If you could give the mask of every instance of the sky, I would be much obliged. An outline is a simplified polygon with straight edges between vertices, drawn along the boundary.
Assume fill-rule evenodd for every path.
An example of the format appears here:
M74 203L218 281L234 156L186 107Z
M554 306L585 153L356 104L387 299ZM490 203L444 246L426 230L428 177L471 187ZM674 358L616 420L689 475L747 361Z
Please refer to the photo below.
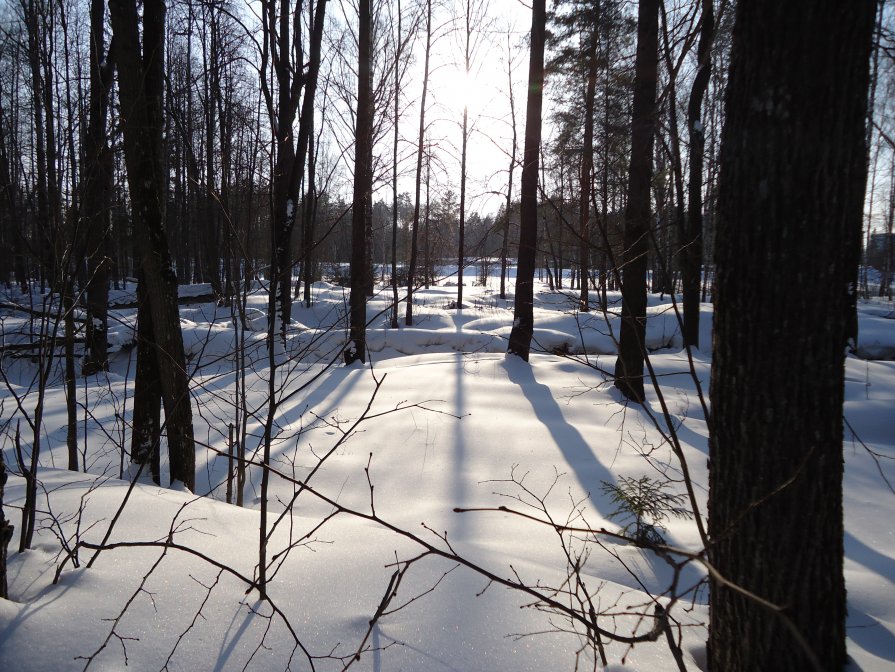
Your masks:
M467 192L469 210L495 215L505 197L512 134L508 90L508 59L512 70L518 140L518 152L521 156L525 119L525 96L528 61L527 39L531 23L531 7L515 0L492 0L479 6L477 10L482 13L481 27L473 31L471 69L467 76L463 63L464 45L463 32L449 25L449 10L443 9L433 22L436 29L431 56L427 124L440 166L433 165L433 183L438 193L449 187L459 195L460 151L463 108L468 105ZM405 84L407 107L401 121L401 140L399 152L404 158L398 190L413 194L415 174L415 154L418 130L418 102L422 86L424 36L421 32L415 45L415 58ZM391 161L391 134L380 146L381 157ZM390 202L391 187L389 182L379 187L376 197ZM519 174L517 169L514 179L517 198Z

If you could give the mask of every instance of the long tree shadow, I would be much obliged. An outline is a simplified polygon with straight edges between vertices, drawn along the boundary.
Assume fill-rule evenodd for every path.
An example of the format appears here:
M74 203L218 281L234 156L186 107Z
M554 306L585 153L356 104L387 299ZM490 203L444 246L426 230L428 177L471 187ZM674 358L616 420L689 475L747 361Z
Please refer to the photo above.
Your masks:
M866 651L884 661L895 662L895 635L877 618L865 612L853 604L848 605L847 637ZM858 669L856 664L853 669Z
M614 483L616 479L596 457L591 448L579 431L566 420L549 387L536 381L531 366L514 357L508 357L503 364L510 380L518 385L523 394L530 403L535 416L548 430L562 453L572 473L588 496L591 505L603 518L608 518L611 511L606 501L595 494L603 481Z
M846 530L844 534L844 541L846 557L883 577L895 577L895 561L862 541Z

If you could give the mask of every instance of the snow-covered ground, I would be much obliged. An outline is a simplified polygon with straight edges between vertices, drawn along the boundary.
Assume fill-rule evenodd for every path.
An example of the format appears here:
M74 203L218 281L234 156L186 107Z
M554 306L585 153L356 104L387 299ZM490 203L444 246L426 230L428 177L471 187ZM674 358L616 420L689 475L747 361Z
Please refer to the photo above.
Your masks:
M669 493L683 493L677 461L647 412L664 423L655 391L645 409L625 405L601 371L613 369L617 319L574 310L578 293L537 289L535 346L530 365L504 355L512 319L512 302L497 298L497 278L487 287L473 286L475 271L467 271L463 311L449 308L457 293L450 282L418 292L414 327L389 328L388 287L369 304L370 365L333 366L345 337L346 294L338 287L318 282L311 309L296 303L287 344L281 347L269 501L268 602L247 587L257 574L261 471L250 468L243 509L226 503L227 427L238 420L243 384L249 411L247 450L255 458L267 412L266 298L260 290L249 297L248 327L239 338L229 309L201 303L181 307L182 325L192 376L198 496L142 477L127 496L134 469L124 457L133 388L133 309L115 310L110 324L115 351L110 374L78 379L79 441L88 473L67 472L65 395L59 376L51 377L43 420L38 525L32 550L17 554L25 480L12 474L6 488L5 513L17 526L9 558L10 601L0 602L0 670L284 670L340 670L350 663L361 670L593 670L596 646L562 611L590 598L601 628L625 637L650 631L656 601L669 606L672 571L663 558L601 535L563 532L497 507L580 528L619 530L604 484L626 477L669 480ZM844 443L849 652L857 670L886 670L895 667L895 531L890 521L895 497L895 362L848 357L845 414L850 426ZM670 300L651 296L648 341L654 367L680 436L703 516L706 496L706 424ZM679 578L670 616L688 670L703 665L707 595L700 567L689 564ZM18 419L26 456L34 438L16 404L31 412L36 399L34 363L6 353L0 411L4 458L15 470L14 437ZM859 352L865 356L895 359L895 322L891 304L878 301L861 305ZM676 665L665 639L634 645L600 639L611 668L665 671ZM701 543L693 520L673 518L664 522L668 544L698 552ZM28 326L27 314L3 312L4 344ZM709 378L710 348L693 352L693 369L705 389ZM79 540L99 544L112 526L105 551L80 548L75 561L66 557ZM236 343L245 343L245 375L235 373ZM710 343L711 307L702 312L702 344ZM507 589L499 580L525 585L531 592ZM556 600L552 610L538 596ZM458 513L455 507L488 509Z

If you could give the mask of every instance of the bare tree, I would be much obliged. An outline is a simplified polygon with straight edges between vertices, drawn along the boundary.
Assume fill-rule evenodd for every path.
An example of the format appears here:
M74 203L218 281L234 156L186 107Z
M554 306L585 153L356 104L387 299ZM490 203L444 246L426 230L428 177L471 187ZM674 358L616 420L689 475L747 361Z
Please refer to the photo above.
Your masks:
M302 11L291 7L290 0L263 0L263 39L261 65L261 84L275 138L275 160L272 190L271 298L268 318L275 323L277 301L284 336L291 318L292 292L292 272L291 239L299 209L299 198L307 153L313 129L314 101L320 64L326 0L317 0L312 26L307 65L303 64L301 33ZM277 83L275 92L270 89L268 77ZM298 132L294 132L293 125L299 114Z
M406 68L405 62L402 58L406 45L406 41L402 34L402 20L401 1L397 0L396 4L397 24L394 42L393 85L393 125L392 170L392 212L391 255L391 282L393 302L393 307L391 311L391 327L396 329L399 325L398 318L398 306L399 302L397 262L398 252L398 231L399 209L398 180L400 112L399 106L402 76ZM408 40L414 31L412 26L407 37Z
M371 207L372 193L372 152L373 118L372 63L372 13L371 0L359 0L358 51L358 89L355 142L354 193L352 212L352 237L351 274L349 343L345 350L344 357L347 364L357 361L366 362L366 295L368 279L367 213Z
M7 565L8 547L14 532L14 528L5 516L3 508L4 490L7 480L7 473L2 451L0 451L0 599L8 599Z
M425 142L426 122L425 124L427 97L429 80L430 58L432 39L432 0L426 0L426 36L423 78L422 82L423 86L420 104L419 131L418 129L413 227L411 234L410 257L407 277L408 281L405 315L405 324L410 327L413 323L413 294L415 281L420 221L421 197L422 165ZM425 270L426 281L428 282L428 266Z
M190 392L179 316L177 282L164 225L166 204L167 178L163 133L163 108L165 7L164 0L144 0L141 26L135 0L111 0L109 6L116 46L116 63L118 71L125 158L134 225L140 251L142 306L138 319L138 339L142 347L138 351L138 367L151 380L156 376L164 409L172 480L180 480L192 491L195 486L195 459ZM155 426L147 433L135 425L133 454L139 458L158 450L159 437ZM143 402L157 408L160 399L152 385L149 393L140 397ZM139 376L135 382L135 396L148 380ZM135 424L139 416L135 407Z
M544 56L546 25L546 0L535 0L532 5L532 19L525 135L521 185L520 229L519 252L514 309L514 321L509 341L508 352L528 361L533 330L533 291L536 257L538 205L538 179L544 73Z
M685 345L699 347L700 297L703 240L702 236L703 218L703 173L705 142L705 124L702 113L703 101L711 76L711 49L714 33L714 0L703 0L699 42L697 48L697 71L691 89L687 112L687 122L689 137L690 176L688 190L688 209L681 234L681 265L683 292L683 338Z
M507 38L507 67L508 97L510 116L509 120L512 137L509 158L506 199L505 204L504 220L502 224L501 267L501 274L499 295L501 299L506 299L506 284L512 204L512 192L514 171L517 163L517 147L518 143L515 102L513 82L513 60L510 39L510 33L508 29Z
M584 131L582 154L580 167L579 222L578 236L580 284L579 309L583 311L589 311L588 276L590 265L590 210L591 188L593 176L593 155L594 115L598 66L597 60L598 52L598 28L600 20L600 1L596 0L594 6L596 17L593 25L588 33L583 55L586 63L586 71Z
M111 155L107 137L109 95L112 82L112 63L106 51L104 29L105 3L101 0L90 0L90 49L89 53L90 83L86 128L82 138L82 169L79 220L86 233L85 255L87 262L87 276L86 299L88 314L86 333L87 348L83 366L84 374L108 370L107 338L108 334L109 261L108 244L109 212L108 204L112 178Z
M463 276L466 263L465 257L467 206L467 169L468 145L471 133L469 114L469 101L464 97L461 132L460 200L459 205L457 293L456 308L463 309ZM477 38L476 31L481 30L485 7L481 0L465 0L463 14L463 29L462 33L463 55L462 65L464 76L468 79L472 72L477 55L478 48L481 44L481 34Z
M642 0L638 6L638 23L631 138L631 154L628 176L628 195L625 213L624 246L622 276L622 315L618 345L619 353L615 367L615 386L631 401L644 401L643 369L644 361L647 293L646 280L650 211L650 183L652 178L657 76L658 70L658 0Z

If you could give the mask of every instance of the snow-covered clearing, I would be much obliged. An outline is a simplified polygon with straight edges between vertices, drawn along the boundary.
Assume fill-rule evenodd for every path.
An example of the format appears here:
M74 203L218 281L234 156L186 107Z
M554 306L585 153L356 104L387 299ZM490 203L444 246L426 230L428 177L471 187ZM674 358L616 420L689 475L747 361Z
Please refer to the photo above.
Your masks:
M54 575L77 540L100 543L124 501L134 469L120 453L128 444L135 350L129 350L136 310L114 310L112 372L78 381L79 439L89 473L67 472L65 395L60 376L51 378L43 422L38 525L33 550L17 554L25 480L12 475L6 488L5 513L18 526L10 550L10 601L0 602L0 670L227 670L341 670L361 648L355 669L434 671L593 669L595 650L566 616L539 607L533 595L507 589L476 570L432 554L412 564L375 625L369 626L400 564L426 552L417 539L458 555L499 578L515 580L576 609L585 589L604 629L626 636L652 629L655 600L667 604L673 571L659 556L607 538L565 533L495 508L501 506L580 527L619 529L602 483L625 477L671 478L673 492L683 492L678 463L644 409L625 405L600 370L613 370L615 318L575 311L577 292L537 292L535 350L530 365L504 355L512 319L512 303L497 298L495 277L488 288L474 287L470 268L462 311L449 308L457 287L440 285L417 293L415 326L390 329L387 287L369 304L371 365L328 366L345 340L343 289L318 282L310 310L296 303L288 343L280 357L273 467L270 497L269 603L247 588L258 563L260 469L250 469L243 508L225 503L227 458L204 446L227 452L228 424L236 422L241 384L255 413L248 426L250 453L259 447L267 397L265 295L250 295L244 382L234 371L236 333L229 309L202 303L182 306L183 329L193 380L198 498L176 487L158 487L142 474L107 542L120 545L102 552L87 570L93 551L81 547L76 568L69 559L54 586ZM852 429L844 439L849 648L855 669L884 670L895 667L895 492L895 362L848 358L845 415ZM670 302L651 295L647 345L676 425L704 515L706 492L706 424ZM700 566L690 563L679 577L671 618L690 671L703 663L707 595ZM9 383L0 390L3 457L15 469L14 434L19 418L25 455L34 440L16 407L16 395L30 414L36 400L34 363L7 355L2 363ZM890 303L861 305L861 354L895 357L895 323ZM602 639L609 665L642 670L675 669L664 635L656 642L630 646ZM664 536L672 546L698 551L701 545L693 520L670 519ZM29 326L27 314L3 313L4 343ZM708 346L692 355L696 375L707 387L710 355ZM711 308L703 306L702 343L709 343ZM570 582L569 556L587 558ZM310 484L279 521L298 489L297 481ZM663 423L654 391L648 407ZM458 514L454 507L493 509Z

